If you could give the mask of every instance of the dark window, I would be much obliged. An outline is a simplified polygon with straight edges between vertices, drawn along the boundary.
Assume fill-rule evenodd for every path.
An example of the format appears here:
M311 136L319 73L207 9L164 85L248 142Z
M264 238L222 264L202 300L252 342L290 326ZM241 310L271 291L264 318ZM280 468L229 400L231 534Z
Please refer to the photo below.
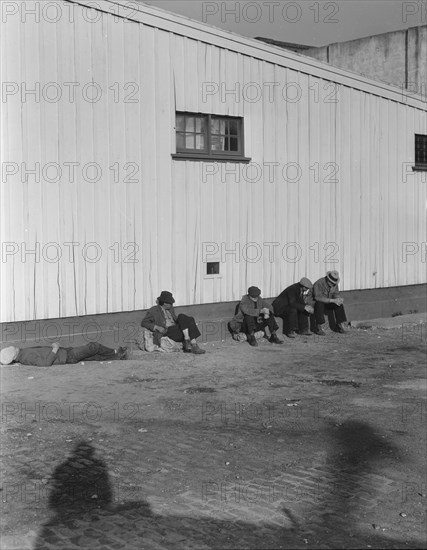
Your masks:
M244 157L243 122L243 117L232 117L207 114L180 112L176 112L176 154L173 158L196 158L212 160L251 160Z
M415 134L415 168L427 170L427 135Z
M207 275L212 275L219 274L219 262L207 262Z

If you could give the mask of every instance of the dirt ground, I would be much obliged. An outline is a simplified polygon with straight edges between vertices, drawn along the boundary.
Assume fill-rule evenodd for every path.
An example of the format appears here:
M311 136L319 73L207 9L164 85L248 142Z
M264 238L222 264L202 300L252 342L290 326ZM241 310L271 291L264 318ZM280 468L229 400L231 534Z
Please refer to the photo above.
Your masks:
M350 329L346 335L299 337L280 346L263 341L258 348L232 341L203 344L206 355L146 353L138 352L128 361L43 367L2 366L2 550L33 548L41 549L284 548L425 548L426 542L426 324L410 329Z

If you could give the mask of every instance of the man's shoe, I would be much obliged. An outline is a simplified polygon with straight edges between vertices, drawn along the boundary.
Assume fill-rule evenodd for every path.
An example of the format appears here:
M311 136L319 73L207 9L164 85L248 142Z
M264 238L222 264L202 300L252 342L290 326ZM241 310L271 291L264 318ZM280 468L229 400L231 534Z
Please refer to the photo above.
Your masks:
M195 344L191 344L191 352L194 354L205 354L206 352L206 350L201 349L196 342Z
M315 334L321 336L325 336L326 334L322 328L320 327L322 326L319 326L315 328L314 331Z
M118 359L121 360L126 360L128 357L128 349L125 347L119 347L117 351Z
M191 353L193 352L192 345L190 341L191 340L184 340L183 349L184 353Z
M296 334L295 331L291 331L287 333L286 332L286 336L289 338L296 338Z
M304 330L297 331L297 335L298 334L302 336L309 336L313 335L313 333L306 329Z
M283 344L284 342L278 338L277 334L273 333L269 339L269 342L275 344Z
M258 343L254 335L255 334L248 334L247 336L247 340L250 345L254 347L257 347L258 345Z
M344 334L348 332L343 328L342 324L338 324L336 328L336 332L341 333L339 334Z

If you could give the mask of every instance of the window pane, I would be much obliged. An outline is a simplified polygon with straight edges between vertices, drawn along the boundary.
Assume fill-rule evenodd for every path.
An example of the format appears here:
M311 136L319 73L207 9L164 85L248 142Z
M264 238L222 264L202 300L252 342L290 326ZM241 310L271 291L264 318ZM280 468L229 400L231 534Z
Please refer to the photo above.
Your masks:
M215 119L211 119L211 133L214 134L218 134L219 132L219 120L214 118Z
M185 145L186 149L194 149L194 134L187 134L185 137Z
M211 142L211 146L212 150L217 151L224 151L225 149L225 138L222 136L212 136Z
M211 121L211 133L218 134L225 134L226 132L226 124L228 122L224 119L216 118L212 118Z
M176 123L176 127L177 131L184 131L184 123L185 119L183 115L177 115Z
M185 149L185 138L184 134L180 133L177 133L177 149Z
M427 164L427 135L417 134L415 136L415 164Z
M185 121L185 129L187 132L190 131L194 131L194 119L195 117L190 116L186 116Z
M200 117L196 118L196 132L200 133L204 133L205 131L205 121L204 117Z
M205 149L205 138L204 134L196 134L196 149L201 150Z
M233 137L231 137L230 140L230 150L233 151L238 151L238 139Z
M238 133L238 124L236 120L230 120L229 123L229 130L230 134L235 135L239 134Z

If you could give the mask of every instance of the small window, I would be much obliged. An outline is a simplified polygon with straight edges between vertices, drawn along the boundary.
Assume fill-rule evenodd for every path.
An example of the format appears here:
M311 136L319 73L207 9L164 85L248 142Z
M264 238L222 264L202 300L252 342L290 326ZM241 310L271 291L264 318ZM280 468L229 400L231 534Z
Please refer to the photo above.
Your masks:
M207 275L216 275L220 273L219 262L207 262Z
M415 169L422 170L427 170L427 135L415 134Z
M173 158L191 158L203 160L250 161L250 159L244 157L244 144L243 117L232 117L198 113L176 112L176 153Z

